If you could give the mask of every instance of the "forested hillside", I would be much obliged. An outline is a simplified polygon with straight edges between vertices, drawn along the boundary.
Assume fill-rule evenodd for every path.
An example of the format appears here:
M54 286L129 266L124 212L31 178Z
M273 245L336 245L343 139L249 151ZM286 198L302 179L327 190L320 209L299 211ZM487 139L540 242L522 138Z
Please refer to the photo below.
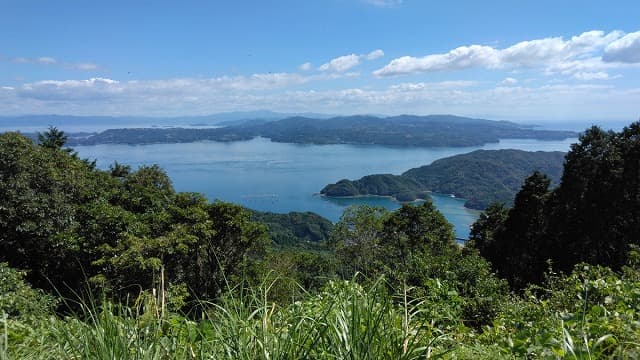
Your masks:
M65 147L65 134L55 128L41 135L37 144L17 133L0 134L0 359L186 359L250 359L351 358L355 359L640 358L640 239L640 121L617 133L590 128L569 151L559 186L550 191L550 179L537 171L525 179L512 208L492 204L473 227L471 242L462 247L455 243L452 227L429 201L392 211L366 206L349 208L333 227L311 214L256 214L234 204L207 201L201 194L175 192L165 172L155 165L132 169L118 162L105 172ZM316 243L313 249L295 245L293 237ZM284 239L278 247L270 240L268 227L258 221L270 222L273 239Z
M640 246L640 145L640 122L636 122L619 132L605 131L597 127L589 128L580 138L578 143L572 145L565 162L560 184L557 188L551 188L551 179L539 172L534 173L526 179L514 202L514 206L510 210L498 205L491 206L472 228L471 237L482 255L492 262L495 269L515 286L522 287L532 282L541 282L548 267L568 272L577 262L606 265L617 271L627 262L630 246Z
M558 184L561 175L565 152L529 152L518 150L478 150L469 153L436 160L432 164L409 170L399 176L387 174L379 175L370 175L354 181L344 180L328 185L320 191L327 196L360 196L369 195L392 196L399 201L410 201L427 197L430 191L453 195L466 199L465 207L483 209L493 202L511 204L524 179L534 171L541 171L551 178L554 186Z
M546 140L557 140L578 136L573 131L538 130L511 122L476 119L447 115L379 117L360 115L354 116L323 118L293 117L274 121L253 121L214 129L160 128L111 129L90 136L76 137L70 140L73 145L92 145L104 143L138 144L191 142L207 140L212 141L237 141L251 139L258 136L268 138L276 142L312 144L349 144L370 145L440 147L478 146L488 143L497 143L500 139L519 138Z

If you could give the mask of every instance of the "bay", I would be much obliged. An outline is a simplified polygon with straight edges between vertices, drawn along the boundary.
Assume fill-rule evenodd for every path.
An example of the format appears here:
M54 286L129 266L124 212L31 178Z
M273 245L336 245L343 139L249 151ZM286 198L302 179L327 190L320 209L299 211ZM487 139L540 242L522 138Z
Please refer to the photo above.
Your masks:
M137 167L141 165L158 164L167 171L177 191L200 192L212 200L217 199L237 203L256 210L283 213L294 211L312 211L337 222L346 206L368 204L393 209L399 208L400 204L387 198L377 197L338 199L322 197L318 193L326 184L333 183L343 178L356 179L369 174L384 173L399 174L411 168L429 164L438 159L479 149L517 149L531 151L568 151L569 147L577 139L568 139L561 141L542 141L526 139L511 139L481 146L468 147L416 148L372 146L292 144L272 142L264 138L257 138L249 141L231 142L203 142L168 144L136 145L107 144L74 147L81 158L96 159L99 168L106 169L115 161ZM437 207L454 226L457 238L467 238L470 227L480 212L464 208L464 199L453 198L446 194L433 194L432 199Z

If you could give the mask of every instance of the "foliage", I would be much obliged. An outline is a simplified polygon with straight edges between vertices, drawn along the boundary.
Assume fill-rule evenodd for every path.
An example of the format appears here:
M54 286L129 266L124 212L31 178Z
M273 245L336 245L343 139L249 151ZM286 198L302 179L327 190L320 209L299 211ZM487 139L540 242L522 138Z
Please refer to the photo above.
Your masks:
M38 142L43 147L55 150L60 149L65 145L68 139L67 135L62 131L56 128L57 127L50 126L47 132L37 134Z
M369 278L376 278L382 274L384 254L380 242L383 230L383 222L390 214L386 209L378 207L360 206L345 209L340 220L335 226L330 238L330 244L335 252L339 262L339 274L344 278L353 278L358 272Z
M280 214L265 212L251 211L253 221L259 222L267 225L270 238L276 245L286 246L299 245L300 241L311 243L319 243L326 242L334 225L328 220L314 213L308 212L291 212L287 214Z
M635 358L640 355L640 321L640 269L631 264L621 273L606 268L580 265L568 276L550 274L543 285L529 288L523 297L505 297L492 323L476 330L458 322L463 296L445 280L432 279L426 284L429 290L426 296L412 299L406 296L408 290L391 297L381 279L363 287L355 281L330 281L316 294L305 293L301 300L278 304L269 300L278 280L267 280L254 286L241 285L227 290L217 303L202 303L204 311L199 319L190 319L178 313L163 311L156 297L142 297L133 308L106 301L81 303L79 312L70 316L54 317L28 325L21 321L10 321L8 347L0 343L0 357L28 359L115 358L164 359L206 358L227 359L325 359L342 358L365 359L470 358L479 359L512 358L566 358L570 359ZM12 336L26 327L21 336Z
M372 207L349 208L330 232L325 220L309 214L254 214L235 204L208 201L200 194L175 192L164 170L154 165L133 170L116 162L109 171L97 170L92 164L58 148L40 146L14 132L0 135L0 320L0 359L62 359L93 358L180 359L188 358L279 359L556 358L640 358L640 251L638 246L638 135L640 129L637 123L617 134L590 129L571 150L560 187L550 191L550 179L537 171L526 179L510 210L498 203L489 207L472 229L472 239L464 248L455 244L452 228L429 200L417 205L406 205L394 212ZM269 246L269 235L294 244L293 238L326 239L327 247ZM598 204L600 217L588 223L572 212L580 208L593 217L597 212L588 205ZM569 256L589 260L567 270ZM513 293L494 270L522 291ZM264 219L271 227L271 233L254 219ZM568 274L552 272L556 264ZM609 205L600 191L608 191Z
M369 280L384 276L391 291L399 292L404 288L410 288L408 297L423 299L423 304L429 307L429 312L433 318L443 319L444 323L457 326L464 324L476 327L489 322L497 312L508 291L506 284L493 275L488 264L474 251L462 249L455 244L451 226L429 201L417 206L407 205L392 213L380 208L367 207L349 208L335 227L331 240L339 260L340 272L343 277L364 274Z
M523 288L529 283L540 283L549 263L557 270L570 271L575 264L580 262L608 266L617 271L625 263L631 246L640 244L640 185L640 122L636 122L617 133L612 131L606 132L597 127L589 128L580 138L580 142L572 145L571 151L567 154L560 186L553 190L549 190L549 179L536 172L528 178L516 197L514 206L504 219L504 213L494 208L484 214L474 226L474 244L502 276L508 279L515 288ZM491 229L492 224L500 225Z
M637 318L640 313L640 286L638 269L627 268L623 273L617 273L606 267L578 264L568 277L551 273L542 286L533 286L528 288L524 297L509 304L495 321L493 327L487 329L481 336L482 342L499 344L505 353L513 354L519 357L547 357L581 359L610 358L637 358L640 354L640 323Z
M133 171L116 163L110 172L96 170L93 165L57 148L35 145L28 139L16 133L0 134L0 196L3 200L0 210L0 261L27 271L29 282L43 289L55 289L67 296L85 291L86 279L95 287L118 294L121 299L135 299L140 291L155 288L162 279L168 288L184 286L189 290L191 298L216 298L225 284L252 262L260 259L266 245L266 231L263 226L251 221L248 213L240 206L218 202L209 204L201 195L175 192L166 172L157 166L143 166Z
M27 319L34 316L39 317L50 314L55 306L56 302L55 298L46 294L42 291L38 289L33 289L29 284L24 282L25 273L8 267L6 263L0 263L0 314L14 318Z

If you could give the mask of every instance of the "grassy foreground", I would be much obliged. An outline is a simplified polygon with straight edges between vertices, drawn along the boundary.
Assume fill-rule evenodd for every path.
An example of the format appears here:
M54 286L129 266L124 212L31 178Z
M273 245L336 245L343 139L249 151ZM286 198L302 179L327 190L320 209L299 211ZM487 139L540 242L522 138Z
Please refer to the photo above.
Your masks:
M463 320L455 317L460 298L435 279L426 297L411 300L411 288L396 296L389 295L382 280L363 286L354 281L331 281L317 294L306 294L303 300L280 305L270 300L269 292L278 280L253 287L235 288L215 303L201 305L198 314L178 314L166 311L161 304L163 298L149 294L139 298L130 308L105 301L99 306L91 301L79 304L78 311L68 316L58 316L36 311L9 316L5 313L0 322L0 359L402 359L449 358L453 359L542 358L592 359L599 358L637 358L640 354L640 278L638 270L631 267L625 268L624 273L615 273L606 268L584 266L565 277L551 276L545 288L530 288L524 296L507 300L492 326L476 329L466 327ZM13 296L14 305L31 295L20 289L24 299L19 299L19 292L5 292L4 301Z

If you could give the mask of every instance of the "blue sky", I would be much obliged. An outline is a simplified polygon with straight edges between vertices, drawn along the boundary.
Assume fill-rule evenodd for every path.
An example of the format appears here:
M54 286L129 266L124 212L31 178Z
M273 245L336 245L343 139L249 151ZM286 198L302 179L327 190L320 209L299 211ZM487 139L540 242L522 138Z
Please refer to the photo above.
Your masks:
M254 1L64 1L0 0L0 115L40 114L177 116L264 109L285 112L412 114L448 113L469 116L519 120L581 121L634 120L640 116L640 1L545 1L525 2L504 1L344 0Z

